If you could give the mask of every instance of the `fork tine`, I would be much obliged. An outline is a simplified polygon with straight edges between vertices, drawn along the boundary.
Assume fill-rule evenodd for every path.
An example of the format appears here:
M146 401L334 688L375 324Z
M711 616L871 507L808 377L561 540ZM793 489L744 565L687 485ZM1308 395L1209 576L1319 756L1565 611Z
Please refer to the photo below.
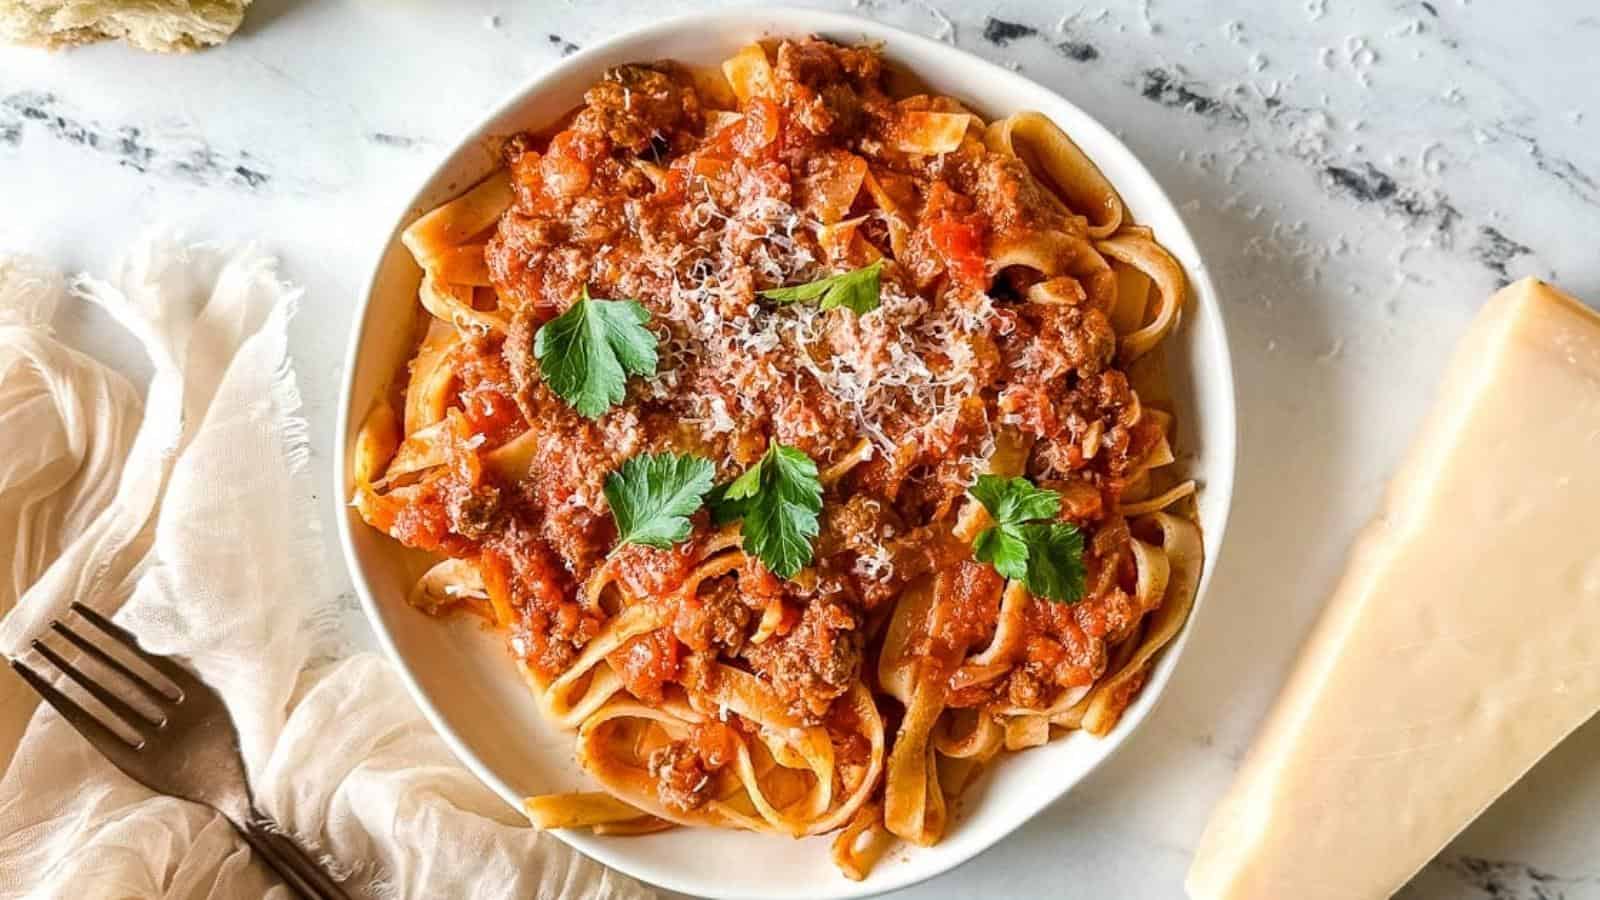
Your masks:
M170 703L176 699L160 688L90 641L83 637L59 620L51 621L52 629L80 650L135 684L152 700L161 703Z
M163 674L177 689L180 695L172 702L182 702L184 698L183 688L187 675L180 666L166 658L146 651L138 643L137 639L132 633L80 602L74 601L69 608L109 636L117 640L134 653L145 663Z
M144 737L140 723L161 727L166 724L166 716L152 719L83 672L42 641L34 640L31 645L33 649L96 698L127 726Z
M142 739L138 745L131 745L120 735L103 724L90 713L57 689L38 673L18 659L12 658L10 663L14 670L90 743L109 755L117 748L139 750L145 745Z

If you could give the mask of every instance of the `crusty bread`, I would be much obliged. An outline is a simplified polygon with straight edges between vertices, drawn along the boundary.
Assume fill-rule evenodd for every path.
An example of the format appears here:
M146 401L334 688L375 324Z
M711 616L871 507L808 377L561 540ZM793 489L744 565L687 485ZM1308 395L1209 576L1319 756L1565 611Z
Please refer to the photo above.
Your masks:
M0 0L0 40L56 49L118 38L137 48L158 52L185 52L219 44L228 39L239 26L250 0Z

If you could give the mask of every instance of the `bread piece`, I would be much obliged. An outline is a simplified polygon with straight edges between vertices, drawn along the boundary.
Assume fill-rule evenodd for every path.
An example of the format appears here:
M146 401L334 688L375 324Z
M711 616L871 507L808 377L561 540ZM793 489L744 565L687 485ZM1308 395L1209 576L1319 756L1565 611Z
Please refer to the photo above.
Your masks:
M118 39L140 49L156 52L186 52L220 44L229 38L241 23L249 0L0 0L0 40L53 49Z

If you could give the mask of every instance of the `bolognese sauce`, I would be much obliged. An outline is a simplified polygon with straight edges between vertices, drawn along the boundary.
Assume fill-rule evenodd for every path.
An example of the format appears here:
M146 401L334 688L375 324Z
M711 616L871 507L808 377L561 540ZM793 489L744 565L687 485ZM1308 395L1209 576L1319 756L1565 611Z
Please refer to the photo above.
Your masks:
M726 84L670 62L612 68L555 130L510 136L501 151L510 186L481 253L486 282L463 293L463 314L502 323L456 341L436 468L389 467L415 489L363 494L362 515L405 544L471 562L485 594L503 605L514 653L546 685L566 672L626 610L584 587L605 569L654 624L596 649L626 694L649 706L713 696L718 671L752 676L778 700L785 723L826 730L837 764L863 768L884 750L860 693L907 591L937 575L941 600L894 640L940 682L938 708L1054 712L1103 677L1162 598L1150 585L1123 503L1166 446L1165 418L1145 410L1127 370L1127 327L1117 328L1118 273L1098 255L1140 252L1093 240L1149 232L1067 204L1031 158L948 96L891 96L879 51L809 39L778 43L754 93L734 98ZM663 549L620 541L606 478L635 456L672 452L707 459L724 486L780 445L797 449L827 473L810 564L782 579L751 554L684 588L726 537L705 507L693 512L687 539ZM1000 607L1017 583L974 557L971 535L957 535L970 488L1005 445L1021 449L1012 471L1060 500L1052 519L1081 534L1082 598L1068 603L1030 595L1010 614ZM621 401L590 417L541 376L540 330L589 296L633 299L644 309L657 354L652 374L628 379ZM727 788L728 768L761 729L724 709L697 708L678 737L649 744L645 766L666 816L699 810ZM869 267L878 275L876 305L867 311L767 299L770 292ZM494 463L495 451L517 441L525 458L514 470ZM933 127L955 127L947 146L930 154L924 136ZM1123 704L1140 681L1137 673L1116 687Z

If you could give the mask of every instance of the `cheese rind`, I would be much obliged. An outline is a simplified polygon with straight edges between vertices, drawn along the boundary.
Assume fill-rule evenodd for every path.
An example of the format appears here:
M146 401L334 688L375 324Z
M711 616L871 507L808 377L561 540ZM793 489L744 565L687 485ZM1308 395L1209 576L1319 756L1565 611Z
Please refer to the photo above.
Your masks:
M1549 285L1527 278L1492 296L1455 353L1433 414L1390 487L1384 510L1359 539L1344 576L1228 794L1205 831L1186 885L1193 900L1375 900L1388 897L1543 756L1600 708L1600 537L1594 523L1600 507L1600 316Z

